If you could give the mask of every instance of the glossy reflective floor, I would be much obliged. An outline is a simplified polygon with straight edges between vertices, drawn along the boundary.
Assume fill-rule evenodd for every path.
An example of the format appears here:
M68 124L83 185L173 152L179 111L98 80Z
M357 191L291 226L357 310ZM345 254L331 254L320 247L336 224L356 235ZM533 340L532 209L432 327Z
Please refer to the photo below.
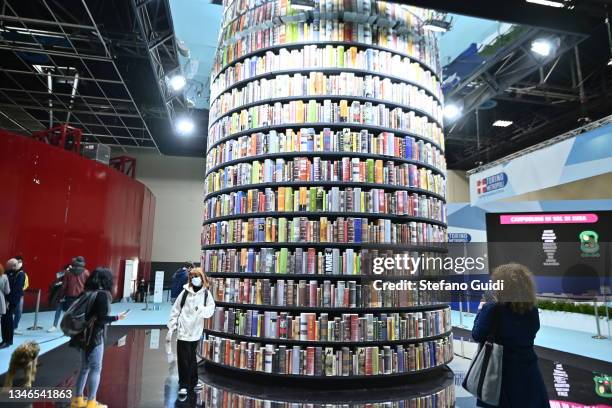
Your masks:
M366 381L356 390L346 386L340 387L324 381L322 386L314 387L303 384L282 384L275 380L244 378L210 367L201 369L200 376L207 386L184 402L176 401L177 389L177 368L173 355L168 355L164 347L165 329L157 327L111 327L109 332L98 399L112 408L187 407L203 406L221 408L264 407L289 407L293 408L312 407L361 407L384 408L401 407L412 408L447 407L454 402L457 407L475 407L475 400L466 394L459 385L470 361L457 357L451 366L455 373L449 369L440 371L418 382L413 379L406 380L399 384L387 383L374 387ZM579 403L585 405L566 405L570 407L596 406L600 408L612 406L612 395L606 398L606 387L598 387L596 381L606 379L601 374L612 374L611 365L578 360L566 354L548 355L545 359L540 352L540 367L547 385L551 401L561 401ZM73 387L79 363L77 351L64 344L40 357L35 387ZM67 407L67 404L34 403L33 408Z

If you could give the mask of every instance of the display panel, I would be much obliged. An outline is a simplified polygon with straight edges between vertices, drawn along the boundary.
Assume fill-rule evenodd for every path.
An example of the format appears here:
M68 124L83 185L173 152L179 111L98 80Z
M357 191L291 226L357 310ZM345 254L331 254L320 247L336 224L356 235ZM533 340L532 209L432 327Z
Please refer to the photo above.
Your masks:
M489 264L490 271L502 263L517 262L528 266L537 278L539 292L582 294L591 294L603 292L610 284L610 243L612 239L612 211L589 211L571 212L566 211L546 213L490 213L486 215Z

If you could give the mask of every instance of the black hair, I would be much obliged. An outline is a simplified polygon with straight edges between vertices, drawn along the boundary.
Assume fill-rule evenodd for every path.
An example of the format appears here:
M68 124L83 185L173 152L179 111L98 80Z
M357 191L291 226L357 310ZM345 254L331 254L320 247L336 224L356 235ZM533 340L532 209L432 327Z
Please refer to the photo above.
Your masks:
M16 256L13 258L19 261L23 261L23 257L19 255L17 256Z
M113 286L113 273L109 268L105 267L96 267L93 271L87 280L85 284L85 290L96 290L100 289L104 290L111 291Z

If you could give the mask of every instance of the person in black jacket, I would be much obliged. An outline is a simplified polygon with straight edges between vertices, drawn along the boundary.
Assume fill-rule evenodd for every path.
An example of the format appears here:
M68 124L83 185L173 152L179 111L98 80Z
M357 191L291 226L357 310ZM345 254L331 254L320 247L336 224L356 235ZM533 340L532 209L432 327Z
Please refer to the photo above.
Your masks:
M81 296L96 296L86 316L87 321L93 321L92 327L82 334L71 338L70 345L81 350L81 367L76 382L75 396L72 401L71 408L106 408L106 406L97 402L96 397L100 379L107 325L115 321L123 319L127 316L127 311L115 316L109 315L112 297L111 292L113 284L113 276L110 269L102 267L97 267L85 282L85 293ZM85 384L89 388L85 399Z
M540 327L538 309L536 303L535 285L532 274L525 266L514 263L498 266L490 277L494 281L503 281L503 290L495 291L493 298L481 304L472 329L472 338L481 344L497 329L497 342L503 346L503 357L500 401L498 407L503 408L550 408L549 400L543 379L538 367L538 358L534 350L534 340ZM490 408L492 406L478 400L477 406Z
M10 291L10 293L5 296L7 312L1 317L2 325L2 338L3 342L0 345L0 349L10 347L13 343L14 329L15 331L14 320L15 316L18 312L18 309L23 296L23 288L25 280L25 275L22 271L18 270L18 261L14 258L10 258L6 264L6 273L8 280Z

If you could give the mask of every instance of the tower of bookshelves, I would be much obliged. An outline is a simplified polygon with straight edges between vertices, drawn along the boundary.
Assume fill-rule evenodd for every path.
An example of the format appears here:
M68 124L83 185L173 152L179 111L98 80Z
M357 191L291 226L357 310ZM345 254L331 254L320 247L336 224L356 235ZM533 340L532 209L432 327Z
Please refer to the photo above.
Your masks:
M378 290L384 282L397 283L437 273L433 270L403 271L387 269L380 275L373 274L378 258L398 254L417 255L440 252L440 243L446 242L445 165L442 126L442 97L435 37L420 28L428 13L420 9L372 0L314 0L311 7L299 8L284 0L226 0L222 25L211 81L211 102L205 178L205 210L202 237L202 265L208 273L218 307L207 327L202 352L207 363L233 370L286 377L338 379L401 376L438 370L453 358L449 307L415 290Z

